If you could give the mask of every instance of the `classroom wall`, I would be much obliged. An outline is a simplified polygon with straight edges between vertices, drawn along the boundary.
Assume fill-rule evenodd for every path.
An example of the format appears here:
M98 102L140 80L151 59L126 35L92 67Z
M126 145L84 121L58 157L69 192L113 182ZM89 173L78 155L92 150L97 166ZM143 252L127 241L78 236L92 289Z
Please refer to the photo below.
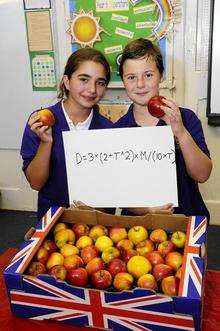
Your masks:
M174 44L174 75L176 84L176 88L172 93L174 98L182 105L193 109L198 115L202 122L206 138L212 157L214 166L210 179L205 183L200 186L200 188L206 203L211 213L211 224L220 224L220 160L219 155L220 133L220 127L211 127L207 125L206 111L207 81L207 54L204 55L204 40L207 41L208 37L207 29L204 29L204 22L207 22L209 18L209 10L204 11L204 7L209 1L205 0L195 1L185 0L182 15L181 24L175 25ZM21 161L18 150L0 149L0 190L1 194L0 199L0 208L4 209L25 210L36 210L36 192L30 189L26 180L21 170ZM107 95L118 97L125 93L121 90L110 90ZM202 64L198 65L198 61L202 59ZM203 44L201 41L201 36L203 36Z

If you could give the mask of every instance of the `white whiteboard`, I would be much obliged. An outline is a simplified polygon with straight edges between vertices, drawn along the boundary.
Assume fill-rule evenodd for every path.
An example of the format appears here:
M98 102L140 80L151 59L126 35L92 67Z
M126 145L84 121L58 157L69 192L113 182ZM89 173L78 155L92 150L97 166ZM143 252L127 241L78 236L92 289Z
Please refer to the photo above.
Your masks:
M220 95L219 91L220 85L220 42L219 44L220 26L219 14L220 12L220 1L212 0L212 22L211 20L212 27L210 35L210 48L209 71L209 75L208 98L208 107L207 114L209 118L209 124L220 125Z
M0 83L0 89L1 93L0 102L1 115L0 120L0 149L19 149L21 144L21 140L25 124L29 115L33 110L50 105L56 102L56 91L37 92L33 92L32 88L31 73L26 33L25 18L23 4L23 0L16 0L4 1L0 0L0 20L1 24L0 33Z

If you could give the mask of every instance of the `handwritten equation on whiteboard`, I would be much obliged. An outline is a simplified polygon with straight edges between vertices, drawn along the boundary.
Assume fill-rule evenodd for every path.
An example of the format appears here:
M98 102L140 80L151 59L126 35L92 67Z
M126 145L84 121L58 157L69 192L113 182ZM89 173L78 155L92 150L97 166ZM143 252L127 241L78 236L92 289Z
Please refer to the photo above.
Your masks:
M68 186L70 203L74 200L79 200L93 207L135 207L158 206L167 203L173 203L176 207L178 204L174 140L171 128L167 126L161 126L159 127L153 127L93 130L84 130L63 132L63 137L66 165Z
M104 164L111 161L126 162L131 162L131 163L139 161L144 161L149 163L154 162L152 163L158 162L165 159L169 160L171 164L175 162L175 150L172 149L168 152L162 152L155 150L143 150L139 151L131 149L127 150L113 151L109 153L103 152L96 153L90 152L84 154L76 152L73 157L75 165L79 165L86 162L91 163L97 163Z

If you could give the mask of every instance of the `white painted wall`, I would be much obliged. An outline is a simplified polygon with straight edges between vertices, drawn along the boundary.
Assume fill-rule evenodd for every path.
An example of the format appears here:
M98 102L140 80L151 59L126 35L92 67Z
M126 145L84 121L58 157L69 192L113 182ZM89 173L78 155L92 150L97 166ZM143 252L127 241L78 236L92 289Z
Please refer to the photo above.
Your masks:
M206 0L182 0L183 3L181 24L175 25L174 42L174 55L173 59L174 77L176 88L171 92L174 98L178 101L180 105L188 107L194 110L202 121L203 126L207 142L213 159L214 167L211 177L206 183L201 185L201 190L204 198L211 213L211 224L220 224L220 187L220 160L219 156L220 134L220 127L211 127L207 125L206 110L207 80L207 66L208 60L205 46L208 39L208 32L206 26L209 19L209 14L208 7L210 1ZM36 210L36 193L30 189L26 180L21 170L21 161L18 150L8 150L2 149L0 152L0 189L1 193L0 200L0 208L4 209L25 210ZM117 89L109 91L107 95L117 97L124 97L124 91Z

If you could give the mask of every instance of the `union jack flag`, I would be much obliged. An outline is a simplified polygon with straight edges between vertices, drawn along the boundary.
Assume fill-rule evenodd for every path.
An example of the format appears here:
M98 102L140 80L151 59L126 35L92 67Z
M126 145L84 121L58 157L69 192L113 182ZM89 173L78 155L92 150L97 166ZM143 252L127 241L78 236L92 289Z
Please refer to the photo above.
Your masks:
M19 316L40 320L47 319L64 322L77 325L88 325L99 328L105 328L115 330L137 331L194 330L194 324L193 317L173 313L173 300L169 297L154 293L150 291L138 288L132 291L118 293L114 292L106 292L97 290L80 288L69 286L64 282L57 282L52 277L42 276L37 277L23 276L23 291L10 290L12 309L15 314Z
M201 249L202 245L206 242L206 238L207 218L200 216L193 216L189 218L185 248L184 253L183 264L182 268L183 272L180 284L179 295L196 299L201 299L202 291L202 282L203 276L205 272L205 263L204 259L200 257L201 253Z
M40 246L42 242L50 230L62 213L64 209L63 207L51 207L48 211L40 221L36 225L36 230L30 240L24 241L20 248L19 252L14 257L9 265L6 269L11 272L22 273L26 268L29 263Z

